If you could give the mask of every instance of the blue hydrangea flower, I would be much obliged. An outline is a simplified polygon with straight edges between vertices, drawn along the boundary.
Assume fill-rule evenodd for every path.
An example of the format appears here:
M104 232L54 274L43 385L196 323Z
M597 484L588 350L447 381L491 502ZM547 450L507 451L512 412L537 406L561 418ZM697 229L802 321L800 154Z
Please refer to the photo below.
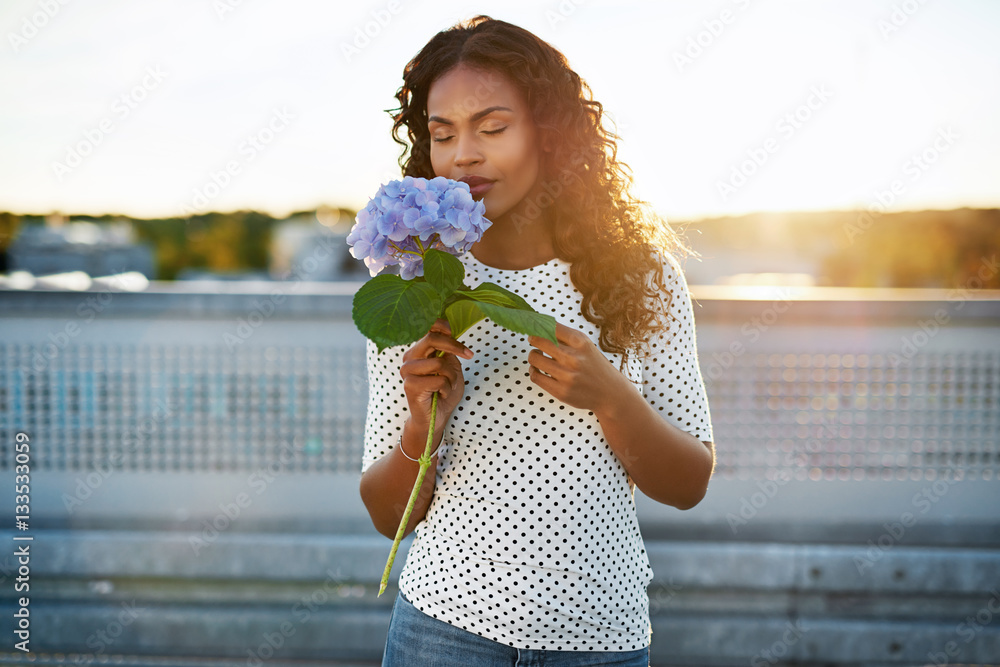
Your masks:
M473 199L468 184L443 177L428 179L408 176L383 185L356 217L356 222L347 238L352 257L363 259L373 278L387 266L399 265L401 278L408 280L423 275L423 254L430 247L458 256L467 252L493 223L484 217L485 203Z

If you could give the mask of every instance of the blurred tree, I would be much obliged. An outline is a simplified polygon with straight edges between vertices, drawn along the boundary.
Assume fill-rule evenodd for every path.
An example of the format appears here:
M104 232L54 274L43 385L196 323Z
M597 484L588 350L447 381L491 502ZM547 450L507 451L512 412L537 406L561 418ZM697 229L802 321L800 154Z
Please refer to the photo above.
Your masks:
M0 273L7 273L9 264L7 251L21 224L21 217L12 213L0 212Z
M748 253L767 249L780 256L811 258L819 268L815 277L819 285L863 287L959 287L1000 289L1000 272L995 265L1000 245L1000 209L963 209L890 213L870 217L870 223L858 226L866 211L845 211L790 213L761 213L729 218L718 218L672 223L685 234L693 249L711 261L713 247ZM118 215L70 216L102 222L130 219L138 239L153 245L157 266L156 279L173 280L185 267L220 272L267 270L273 229L277 220L265 213L244 210L225 213L212 212L185 218L133 219ZM44 216L0 213L0 252L6 249L22 224L42 223ZM342 231L349 229L356 212L345 209L327 209L323 219L332 220L334 212ZM358 269L364 266L349 257L344 260L351 267ZM293 216L312 216L316 211L298 211Z
M275 219L264 213L253 211L238 211L225 213L211 212L186 218L133 220L138 236L154 245L158 264L157 279L172 280L186 267L222 273L252 270L266 270L268 266L268 251Z

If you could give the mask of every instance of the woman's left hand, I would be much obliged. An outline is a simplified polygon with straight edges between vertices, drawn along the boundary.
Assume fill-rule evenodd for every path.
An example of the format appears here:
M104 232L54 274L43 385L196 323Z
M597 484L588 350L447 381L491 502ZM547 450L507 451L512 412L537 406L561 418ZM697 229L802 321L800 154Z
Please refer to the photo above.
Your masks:
M557 322L556 329L557 346L547 339L536 336L528 336L528 343L534 347L528 354L529 379L557 399L576 408L586 409L596 413L601 411L605 403L614 400L616 393L627 388L635 391L634 386L611 362L597 346L582 332Z

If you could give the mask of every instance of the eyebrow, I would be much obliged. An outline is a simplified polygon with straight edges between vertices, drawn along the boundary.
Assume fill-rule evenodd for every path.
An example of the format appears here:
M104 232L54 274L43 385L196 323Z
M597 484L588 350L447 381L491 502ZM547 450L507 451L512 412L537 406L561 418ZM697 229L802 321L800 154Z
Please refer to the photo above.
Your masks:
M470 120L474 122L479 120L489 114L495 111L513 111L512 109L502 106L492 106L476 113L471 116ZM436 122L448 125L453 125L453 123L449 120L439 116L430 116L427 122Z

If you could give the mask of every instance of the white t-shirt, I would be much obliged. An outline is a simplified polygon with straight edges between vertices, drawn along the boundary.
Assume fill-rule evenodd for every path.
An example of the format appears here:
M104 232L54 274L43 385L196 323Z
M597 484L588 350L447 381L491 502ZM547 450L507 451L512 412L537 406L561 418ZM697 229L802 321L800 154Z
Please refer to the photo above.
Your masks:
M637 521L628 474L607 444L595 414L562 403L528 379L528 339L484 318L458 338L476 353L471 360L461 359L466 388L446 427L439 452L434 495L409 551L399 579L400 590L415 607L436 618L495 641L521 649L630 651L650 644L647 588L652 574ZM698 362L691 298L683 273L673 256L664 255L664 284L671 292L669 330L651 338L651 354L643 360L631 355L627 375L666 421L704 441L713 441L709 406ZM501 270L483 264L470 253L462 255L468 288L489 281L517 293L539 312L553 315L556 321L586 333L597 345L599 331L580 314L581 294L570 281L569 263L558 258L524 270ZM399 371L407 344L389 348L377 356L375 344L368 340L367 359L370 394L365 431L363 471L394 447L409 412ZM604 353L618 370L622 355Z

